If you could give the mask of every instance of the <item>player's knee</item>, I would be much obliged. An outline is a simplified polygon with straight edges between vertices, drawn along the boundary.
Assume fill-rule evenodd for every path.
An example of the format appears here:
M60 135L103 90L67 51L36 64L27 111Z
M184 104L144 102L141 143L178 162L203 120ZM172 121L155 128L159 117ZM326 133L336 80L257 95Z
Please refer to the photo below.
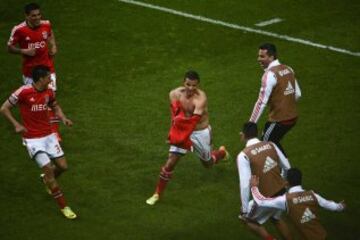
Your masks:
M67 164L59 166L58 166L62 173L63 172L68 171L68 169L69 169Z
M65 171L69 170L69 165L68 167L67 163L60 165L61 170Z
M208 169L212 168L213 164L213 161L206 161L202 159L200 159L201 162L204 167Z
M184 155L175 153L170 153L168 158L167 161L163 167L164 167L169 171L173 171L173 170L178 162L181 158Z
M64 172L68 170L68 165L65 159L63 158L55 161L56 163L56 167L62 172Z

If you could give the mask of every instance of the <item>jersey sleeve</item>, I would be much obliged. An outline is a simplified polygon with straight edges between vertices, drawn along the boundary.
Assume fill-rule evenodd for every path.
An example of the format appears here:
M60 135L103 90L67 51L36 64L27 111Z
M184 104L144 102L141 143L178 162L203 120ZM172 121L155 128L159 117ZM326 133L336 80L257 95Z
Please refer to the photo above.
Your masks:
M279 209L285 211L286 209L286 196L285 194L274 198L268 198L263 196L260 192L258 188L259 187L253 187L252 186L251 191L253 198L258 205L262 207L274 208Z
M257 123L265 108L273 89L275 86L277 82L276 77L274 73L270 71L268 71L264 73L264 74L261 81L261 87L259 93L258 99L254 106L251 116L249 121L252 122Z
M52 26L50 20L47 20L47 22L50 32L52 30Z
M11 32L10 37L7 44L9 45L7 46L12 46L16 45L19 41L20 37L20 34L17 27L14 27Z
M8 100L12 105L16 105L21 102L22 102L23 98L23 87L20 87L20 88L13 92L8 99Z
M317 199L320 206L328 210L333 211L340 211L344 210L344 206L342 204L334 202L335 201L328 200L319 195L320 194L315 193L314 194Z
M56 96L55 98L56 93L51 89L48 89L49 93L49 100L48 104L50 107L54 106L54 103L56 103Z
M242 152L238 155L237 160L237 166L239 177L240 196L242 205L242 210L243 214L248 212L248 206L250 198L250 182L251 174L250 163L246 155Z
M42 23L45 28L46 26L46 30L48 33L48 37L51 37L52 33L52 26L50 21L48 20L42 20L41 24Z
M50 90L50 99L48 100L52 101L55 101L56 99L56 94L52 89L48 89Z
M295 80L295 98L297 102L300 98L302 96L300 87L296 79Z

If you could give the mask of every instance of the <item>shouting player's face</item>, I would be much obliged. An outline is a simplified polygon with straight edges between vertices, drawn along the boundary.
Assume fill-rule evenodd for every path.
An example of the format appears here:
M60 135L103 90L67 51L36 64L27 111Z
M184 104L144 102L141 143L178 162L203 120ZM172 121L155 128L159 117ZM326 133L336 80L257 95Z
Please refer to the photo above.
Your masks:
M187 96L191 96L196 92L199 81L197 80L192 80L188 78L187 77L184 81L184 85L186 92Z
M263 69L266 69L269 65L274 59L274 57L273 56L269 56L267 52L267 50L259 49L258 57L257 59L260 65Z
M41 17L41 13L39 9L35 9L37 10L33 10L27 15L26 16L27 23L28 23L30 27L34 28L40 26Z

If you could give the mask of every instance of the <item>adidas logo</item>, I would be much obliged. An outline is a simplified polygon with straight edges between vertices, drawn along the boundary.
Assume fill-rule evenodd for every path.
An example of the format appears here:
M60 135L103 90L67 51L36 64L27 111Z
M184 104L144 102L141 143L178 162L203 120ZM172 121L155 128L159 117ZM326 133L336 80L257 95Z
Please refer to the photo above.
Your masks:
M309 208L306 208L304 212L302 218L301 216L301 221L300 221L302 224L307 222L311 221L311 220L316 218L315 214L313 214Z
M288 81L288 84L284 92L284 94L285 96L291 94L293 94L295 91L290 81Z
M277 166L277 162L272 159L273 158L267 157L266 158L266 159L263 170L263 173L266 173L272 169Z

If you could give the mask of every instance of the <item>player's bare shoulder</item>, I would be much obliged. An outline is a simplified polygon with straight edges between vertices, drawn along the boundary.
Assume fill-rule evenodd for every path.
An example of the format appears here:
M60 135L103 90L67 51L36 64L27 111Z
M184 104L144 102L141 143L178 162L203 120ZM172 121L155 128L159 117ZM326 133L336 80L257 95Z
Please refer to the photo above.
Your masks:
M169 95L170 101L179 100L180 100L181 96L184 95L185 91L185 88L183 87L180 87L176 88L170 91Z

